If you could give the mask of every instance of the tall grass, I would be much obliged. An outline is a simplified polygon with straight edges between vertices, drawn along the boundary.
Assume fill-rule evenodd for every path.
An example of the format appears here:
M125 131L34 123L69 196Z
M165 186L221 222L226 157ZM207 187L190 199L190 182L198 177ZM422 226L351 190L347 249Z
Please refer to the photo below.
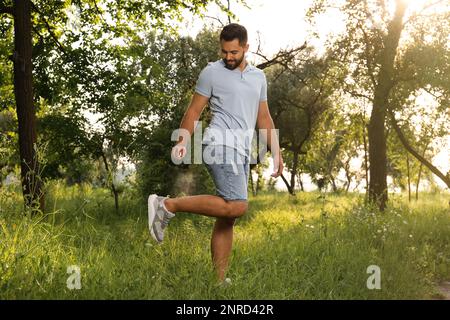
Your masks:
M20 194L16 190L0 191L0 299L351 299L425 299L436 295L436 284L450 277L450 214L448 204L448 194L421 194L421 200L408 204L404 196L392 196L387 211L381 213L364 205L358 194L339 195L312 193L299 193L295 199L284 193L263 193L250 198L249 212L236 222L235 239L228 277L232 278L232 286L220 287L216 285L210 257L210 236L214 219L180 212L169 226L164 243L160 245L154 243L148 233L145 202L129 191L122 194L120 215L116 214L112 195L104 189L95 189L88 185L68 187L57 181L50 186L46 213L32 218L22 215ZM381 271L381 290L368 290L366 283L369 275L366 268L371 265L378 265ZM81 273L81 290L70 290L67 285L67 268L72 265L80 266Z

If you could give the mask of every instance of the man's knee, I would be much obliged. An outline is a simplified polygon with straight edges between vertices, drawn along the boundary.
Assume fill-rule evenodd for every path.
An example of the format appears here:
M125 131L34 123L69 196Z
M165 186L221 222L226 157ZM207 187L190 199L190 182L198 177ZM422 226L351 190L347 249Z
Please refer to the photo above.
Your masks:
M248 202L246 201L228 201L229 209L229 216L232 218L237 218L241 217L247 212L248 208Z
M216 225L221 226L219 227L231 228L234 226L236 218L230 217L219 217L217 218L216 219Z

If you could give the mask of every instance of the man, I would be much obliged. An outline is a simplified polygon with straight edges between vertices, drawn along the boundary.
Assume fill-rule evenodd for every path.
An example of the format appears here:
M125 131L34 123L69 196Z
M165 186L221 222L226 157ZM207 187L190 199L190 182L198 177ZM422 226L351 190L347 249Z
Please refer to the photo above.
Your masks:
M255 125L260 129L266 129L267 134L263 137L271 149L274 159L275 171L271 176L276 177L282 174L283 164L276 136L272 137L271 132L274 127L267 103L267 85L264 73L246 62L245 55L249 48L246 29L241 25L233 23L224 27L220 35L221 53L223 59L208 64L200 74L192 100L182 120L180 127L192 135L195 123L199 118L205 106L209 103L212 113L212 119L202 142L203 154L211 155L214 160L220 159L224 161L205 161L207 168L213 179L216 187L216 195L201 195L172 198L150 195L148 200L149 212L149 228L154 239L159 242L163 241L164 231L169 221L178 212L190 212L216 218L211 241L211 250L213 263L220 283L224 281L232 246L234 220L245 214L248 208L247 197L247 187L249 172L249 160L250 144L244 132L255 129ZM181 136L172 150L172 158L181 159L186 155L187 141Z

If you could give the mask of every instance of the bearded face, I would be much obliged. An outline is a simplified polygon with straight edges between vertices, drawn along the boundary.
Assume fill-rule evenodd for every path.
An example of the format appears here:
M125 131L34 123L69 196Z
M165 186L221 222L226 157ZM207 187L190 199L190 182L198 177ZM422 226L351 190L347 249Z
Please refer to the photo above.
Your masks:
M245 54L248 50L248 44L241 46L238 39L235 39L231 41L227 41L221 40L221 52L222 58L225 64L225 67L231 70L233 70L240 66L243 61L245 57Z
M231 70L233 70L237 68L242 62L244 58L244 54L242 54L240 58L238 57L233 58L229 60L226 59L228 58L224 58L223 60L225 63L225 67Z

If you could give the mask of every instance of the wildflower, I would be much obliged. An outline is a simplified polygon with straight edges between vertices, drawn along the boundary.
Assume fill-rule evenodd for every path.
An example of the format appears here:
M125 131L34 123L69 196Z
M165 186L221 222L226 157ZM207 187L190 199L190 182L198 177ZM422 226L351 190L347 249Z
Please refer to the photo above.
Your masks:
M221 285L225 287L228 286L229 286L233 283L232 282L230 278L226 278L222 283Z

